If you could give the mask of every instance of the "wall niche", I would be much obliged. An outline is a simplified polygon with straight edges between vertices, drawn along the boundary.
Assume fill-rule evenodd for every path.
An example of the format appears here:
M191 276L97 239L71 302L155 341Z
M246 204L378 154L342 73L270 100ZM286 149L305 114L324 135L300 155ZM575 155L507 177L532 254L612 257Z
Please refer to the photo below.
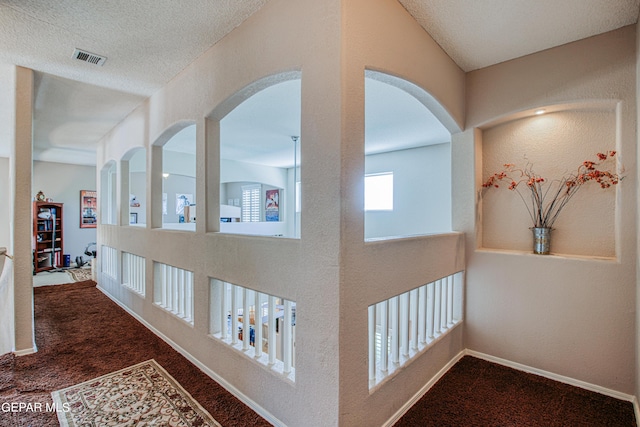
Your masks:
M586 160L595 160L599 152L606 153L616 149L616 109L614 103L608 102L597 105L563 106L545 108L545 114L521 113L514 117L506 118L482 128L481 161L483 182L492 174L503 169L504 164L510 163L521 169L530 164L536 173L547 180L545 189L551 181L577 171L579 166ZM551 238L551 253L556 254L611 258L616 258L616 195L619 190L618 185L604 190L595 182L587 182L580 189L563 209L554 225ZM527 208L532 206L530 192L524 183L518 187L523 198L515 191L509 190L509 182L501 182L501 188L482 189L480 207L480 247L484 249L532 252L532 220ZM614 172L619 171L621 156L619 151L615 158L608 160L601 168Z

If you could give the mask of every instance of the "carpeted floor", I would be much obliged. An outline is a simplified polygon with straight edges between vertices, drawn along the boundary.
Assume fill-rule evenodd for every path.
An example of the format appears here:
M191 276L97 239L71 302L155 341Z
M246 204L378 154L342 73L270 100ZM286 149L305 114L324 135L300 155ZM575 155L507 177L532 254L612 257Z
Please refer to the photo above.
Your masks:
M89 281L35 288L36 341L39 349L37 353L17 358L11 354L0 355L0 405L10 402L41 403L51 402L50 392L83 382L152 358L162 365L223 427L270 425L152 333L95 288L95 282ZM632 404L467 356L460 361L415 405L396 423L396 427L409 426L610 426L636 426ZM0 415L0 426L25 426L41 427L58 425L55 412L37 411L16 413L3 411Z
M270 424L229 393L119 307L97 289L94 282L89 281L35 288L34 304L37 353L17 358L11 353L0 356L0 405L11 402L39 404L43 406L52 402L50 393L55 390L62 389L153 358L195 398L213 417L225 427L240 426L269 426ZM8 412L3 411L0 415L0 426L31 426L35 427L58 426L56 412L38 411Z
M454 365L393 427L416 426L456 426L526 426L617 427L636 426L633 404L616 399L475 358L467 356Z

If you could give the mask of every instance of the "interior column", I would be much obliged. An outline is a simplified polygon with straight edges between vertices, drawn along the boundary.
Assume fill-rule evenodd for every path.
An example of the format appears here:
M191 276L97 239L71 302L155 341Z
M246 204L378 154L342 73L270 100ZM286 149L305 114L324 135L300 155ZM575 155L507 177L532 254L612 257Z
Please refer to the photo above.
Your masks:
M15 104L14 138L10 141L11 147L10 165L12 188L12 250L14 257L14 305L15 327L15 354L21 355L37 352L34 335L33 302L33 283L32 244L31 240L32 226L32 126L34 95L34 72L30 69L15 66Z

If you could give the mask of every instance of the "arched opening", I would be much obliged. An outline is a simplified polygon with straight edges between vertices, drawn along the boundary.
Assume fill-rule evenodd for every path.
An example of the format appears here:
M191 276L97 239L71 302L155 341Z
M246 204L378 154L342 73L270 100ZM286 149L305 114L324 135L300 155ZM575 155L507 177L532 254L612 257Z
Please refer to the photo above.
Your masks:
M188 231L195 231L196 183L196 124L184 123L175 126L167 131L154 143L156 156L154 162L161 163L161 185L153 189L155 197L162 202L154 204L154 209L159 211L152 213L155 219L153 224L161 224L161 228ZM161 151L156 150L161 147Z
M101 190L100 199L101 203L100 208L100 212L101 224L117 224L117 165L115 161L109 161L103 166L101 173Z
M126 211L128 224L132 226L144 226L146 223L147 202L146 197L147 181L146 164L146 150L142 147L130 150L123 158L123 173L128 170L128 185L124 186L123 190L127 196L127 207Z
M252 85L252 90L240 91L252 94L233 107L220 121L220 232L228 233L300 238L301 194L301 141L300 136L301 82L298 72L292 77L288 74L273 83L272 77Z
M365 239L393 238L447 232L451 231L451 133L428 107L434 100L426 91L407 81L378 72L367 71L365 80Z

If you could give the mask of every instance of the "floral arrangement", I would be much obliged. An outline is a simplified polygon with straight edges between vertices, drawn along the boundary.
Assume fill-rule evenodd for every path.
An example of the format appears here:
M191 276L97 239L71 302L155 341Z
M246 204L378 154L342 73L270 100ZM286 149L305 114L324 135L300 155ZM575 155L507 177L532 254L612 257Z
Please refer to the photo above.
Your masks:
M606 153L597 153L596 160L586 160L573 172L568 173L558 179L550 181L534 172L533 166L529 161L523 169L516 168L514 164L505 164L503 170L490 176L482 186L486 189L500 187L500 183L507 181L509 190L516 191L526 206L535 228L552 228L561 211L582 186L589 182L597 182L603 190L619 183L623 178L614 172L599 169L606 161L615 157L616 151L610 151Z

